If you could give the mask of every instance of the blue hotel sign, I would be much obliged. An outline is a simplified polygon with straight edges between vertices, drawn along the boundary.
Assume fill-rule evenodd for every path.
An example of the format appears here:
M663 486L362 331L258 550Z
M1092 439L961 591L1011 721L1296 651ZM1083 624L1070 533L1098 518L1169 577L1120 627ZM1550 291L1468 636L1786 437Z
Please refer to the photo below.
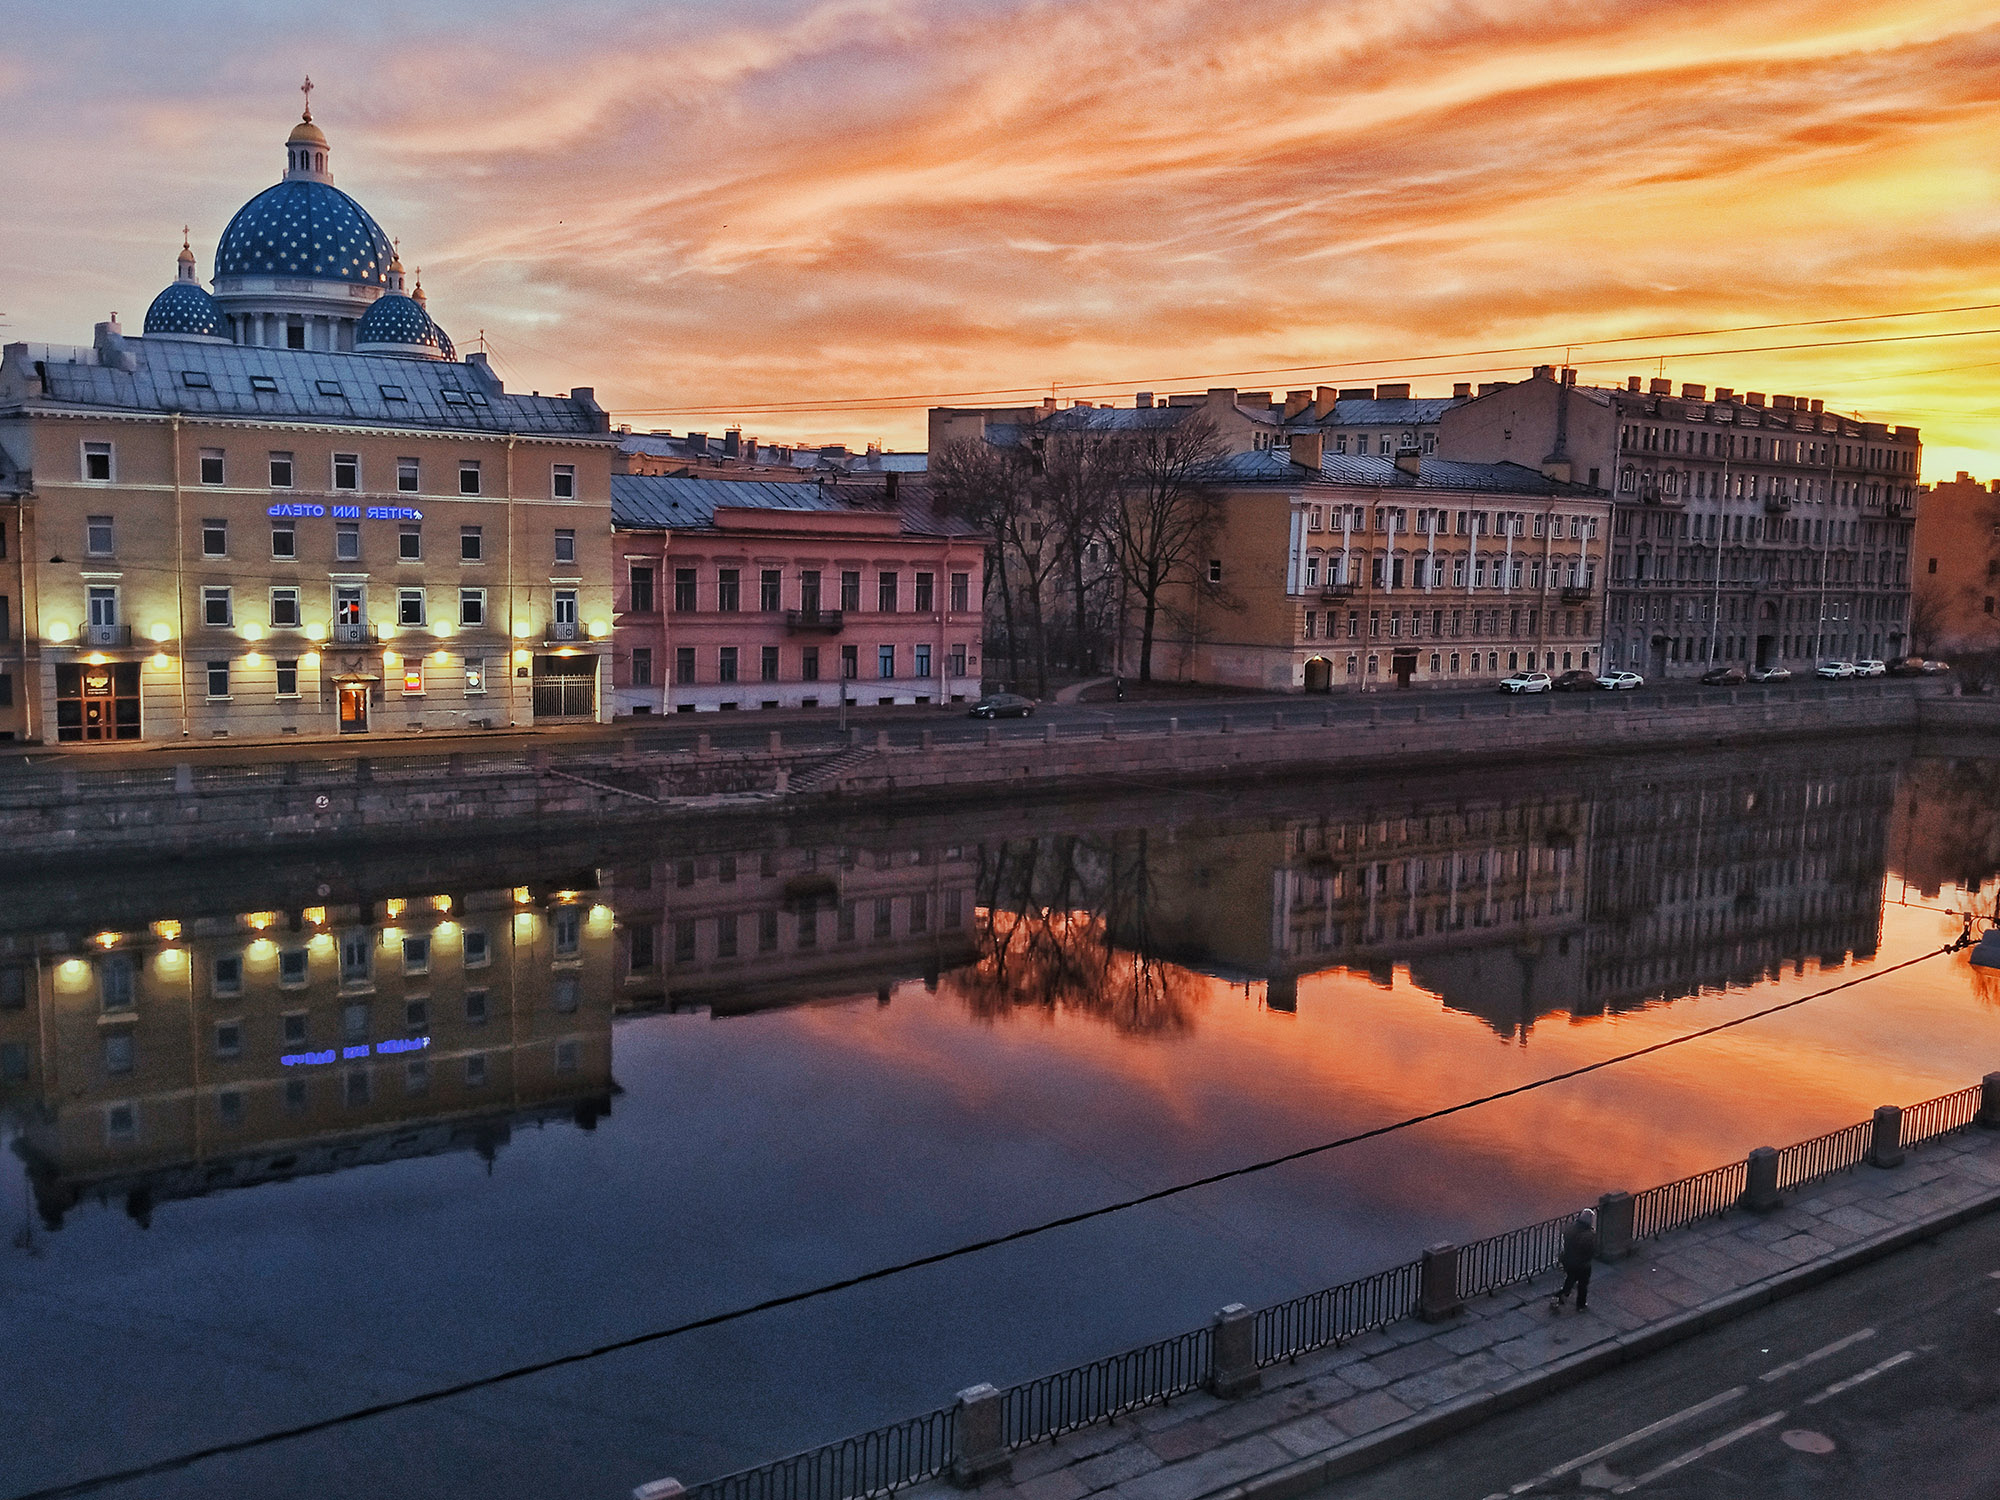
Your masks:
M334 519L420 521L424 518L420 510L412 507L385 506L327 505L304 503L281 503L268 506L267 515L273 518L322 518L330 516Z

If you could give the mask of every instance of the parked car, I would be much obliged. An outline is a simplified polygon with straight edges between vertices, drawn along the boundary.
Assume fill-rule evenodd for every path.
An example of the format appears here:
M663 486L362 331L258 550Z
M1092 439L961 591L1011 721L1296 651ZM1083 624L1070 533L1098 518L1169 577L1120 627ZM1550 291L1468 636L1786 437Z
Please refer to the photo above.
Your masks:
M1935 675L1947 673L1951 670L1950 664L1941 660L1927 660L1922 663L1921 671L1925 675Z
M1738 686L1747 682L1747 675L1742 667L1731 665L1713 667L1702 674L1699 680L1702 685L1723 686Z
M1818 677L1829 680L1851 678L1856 675L1854 664L1843 660L1832 660L1819 664L1815 671Z
M1597 678L1597 683L1600 688L1606 690L1635 690L1644 687L1643 676L1633 672L1622 670L1611 670Z
M1784 666L1771 666L1751 670L1748 674L1749 681L1760 683L1788 682L1793 674Z
M1565 671L1554 679L1552 686L1555 691L1570 691L1595 690L1598 685L1597 677L1589 671L1578 669Z
M1514 694L1546 692L1552 690L1552 680L1545 671L1524 671L1513 674L1502 680L1499 685L1500 691Z
M994 693L983 697L968 710L968 717L990 719L1005 717L1031 717L1036 707L1034 700L1013 693Z
M1899 677L1919 676L1924 674L1925 664L1922 658L1908 657L1890 663L1887 668L1888 675Z
M1855 676L1860 677L1878 677L1886 674L1886 664L1882 661L1870 659L1865 659L1855 662Z

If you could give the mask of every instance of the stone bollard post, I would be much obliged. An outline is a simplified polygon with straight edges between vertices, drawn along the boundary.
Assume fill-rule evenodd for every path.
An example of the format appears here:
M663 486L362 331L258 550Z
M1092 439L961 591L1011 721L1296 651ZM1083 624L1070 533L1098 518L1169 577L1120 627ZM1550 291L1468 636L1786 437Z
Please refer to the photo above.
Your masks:
M1426 718L1426 709L1425 705L1420 704L1415 707L1414 712L1413 721L1419 723L1424 722Z
M1178 734L1179 730L1179 721L1177 716L1170 716L1167 722L1167 732L1169 736L1174 736Z
M1739 691L1733 688L1728 690L1727 701L1729 705L1733 707L1739 705Z
M1256 1363L1254 1341L1255 1315L1243 1305L1232 1303L1219 1310L1212 1319L1212 1361L1208 1389L1219 1398L1234 1399L1254 1392L1261 1387L1261 1376Z
M1045 745L1053 745L1056 739L1055 728L1054 724L1045 724L1043 736L1043 741Z
M1333 724L1333 709L1329 706L1322 710L1320 724L1322 728L1331 728Z
M372 763L368 757L359 757L354 761L355 779L356 784L370 784L373 780ZM539 770L546 765L546 751L537 751L534 759L535 768Z
M990 722L985 728L985 744L989 747L996 747L999 742L999 732L996 724Z
M1233 716L1225 713L1220 720L1219 732L1227 734L1233 732Z
M1584 711L1588 714L1594 713L1596 700L1594 692L1587 692L1584 701Z
M783 748L782 737L782 732L777 730L771 730L768 736L768 753L775 755L782 753Z
M76 770L70 766L59 769L59 795L64 802L73 802L80 794L80 779Z
M712 753L712 736L707 733L702 733L697 736L696 751L697 755L706 756Z
M775 780L774 791L776 795L783 796L789 793L789 770L781 766L775 773Z
M1613 1191L1601 1195L1598 1206L1598 1258L1607 1262L1614 1261L1630 1253L1633 1245L1635 1221L1635 1200L1629 1192Z
M1116 736L1116 727L1114 721L1107 719L1103 725L1102 736L1105 740L1114 740Z
M1463 1307L1457 1289L1457 1276L1459 1249L1455 1244L1445 1242L1428 1247L1422 1252L1418 1317L1427 1322L1444 1321L1456 1315Z
M632 1500L677 1500L686 1493L684 1487L677 1479L665 1478L640 1485L632 1491Z
M934 748L935 738L933 730L927 728L920 731L920 748L925 751L929 751Z
M1768 1212L1780 1206L1781 1200L1777 1185L1778 1155L1776 1149L1765 1146L1753 1149L1747 1158L1746 1187L1741 1206L1754 1212Z
M875 752L879 754L887 754L890 748L890 741L889 730L878 730L875 741Z
M177 794L191 794L194 789L192 764L184 762L175 763L173 770L174 774L173 788Z
M1545 715L1553 715L1557 710L1556 701L1551 691L1545 698L1543 711Z
M1272 722L1271 727L1274 732L1282 731L1285 727L1283 715L1281 711L1274 711L1272 718Z
M1986 1074L1982 1081L1982 1097L1980 1109L1974 1122L1981 1128L1992 1130L2000 1129L2000 1072Z
M1011 1457L1004 1444L1002 1395L993 1385L981 1383L960 1391L956 1399L954 1452L950 1471L953 1482L962 1488L970 1488L989 1478L1007 1475L1011 1468Z
M639 752L639 745L638 736L634 733L627 731L619 736L620 752L624 757L635 757Z
M1901 1143L1902 1111L1898 1106L1885 1105L1877 1108L1873 1116L1873 1131L1868 1161L1875 1167L1888 1169L1900 1166L1906 1157Z
M1461 703L1458 717L1462 720L1467 720L1471 717L1470 710L1470 701Z
M465 771L465 762L463 754L454 752L447 756L447 773L451 778L456 779L463 776Z
M847 732L847 743L850 748L858 748L861 744L862 731L857 727L852 727Z
M1516 704L1514 696L1510 695L1503 706L1503 717L1511 719L1515 716Z
M1381 723L1381 708L1377 706L1371 706L1369 712L1369 728L1379 727Z
M281 771L281 784L292 786L299 785L299 766L297 761L288 761L283 764Z

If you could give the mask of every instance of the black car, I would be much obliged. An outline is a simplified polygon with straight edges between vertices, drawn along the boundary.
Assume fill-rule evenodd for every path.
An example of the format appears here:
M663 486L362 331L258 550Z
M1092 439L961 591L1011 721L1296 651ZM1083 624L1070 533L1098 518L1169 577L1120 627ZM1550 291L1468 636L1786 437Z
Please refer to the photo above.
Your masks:
M1552 685L1555 691L1594 691L1598 689L1598 678L1593 672L1582 670L1570 670L1564 672L1555 678Z
M1006 693L994 693L983 697L968 710L968 717L991 719L1003 717L1031 717L1036 707L1034 700L1016 694Z
M1733 687L1743 685L1747 679L1747 674L1743 668L1731 665L1714 667L1703 673L1698 681L1704 685Z

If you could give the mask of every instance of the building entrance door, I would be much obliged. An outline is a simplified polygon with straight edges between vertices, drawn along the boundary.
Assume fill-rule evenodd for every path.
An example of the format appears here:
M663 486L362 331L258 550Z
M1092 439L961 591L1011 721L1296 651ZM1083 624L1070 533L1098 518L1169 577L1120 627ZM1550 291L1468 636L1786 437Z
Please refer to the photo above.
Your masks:
M338 728L340 733L364 733L368 731L370 686L367 682L345 682L338 685L339 703Z
M1307 661L1304 672L1304 684L1306 692L1325 692L1330 690L1331 680L1331 664L1326 658L1316 657Z
M1399 689L1409 688L1417 666L1417 654L1413 651L1399 651L1392 654L1391 669Z
M1759 634L1756 639L1755 662L1756 668L1761 671L1770 668L1775 650L1775 637L1769 634Z
M57 692L57 738L59 742L137 740L141 734L140 667L137 663L59 665L56 670Z
M1665 680L1667 673L1668 649L1668 639L1663 635L1654 637L1651 643L1651 678L1656 683Z

